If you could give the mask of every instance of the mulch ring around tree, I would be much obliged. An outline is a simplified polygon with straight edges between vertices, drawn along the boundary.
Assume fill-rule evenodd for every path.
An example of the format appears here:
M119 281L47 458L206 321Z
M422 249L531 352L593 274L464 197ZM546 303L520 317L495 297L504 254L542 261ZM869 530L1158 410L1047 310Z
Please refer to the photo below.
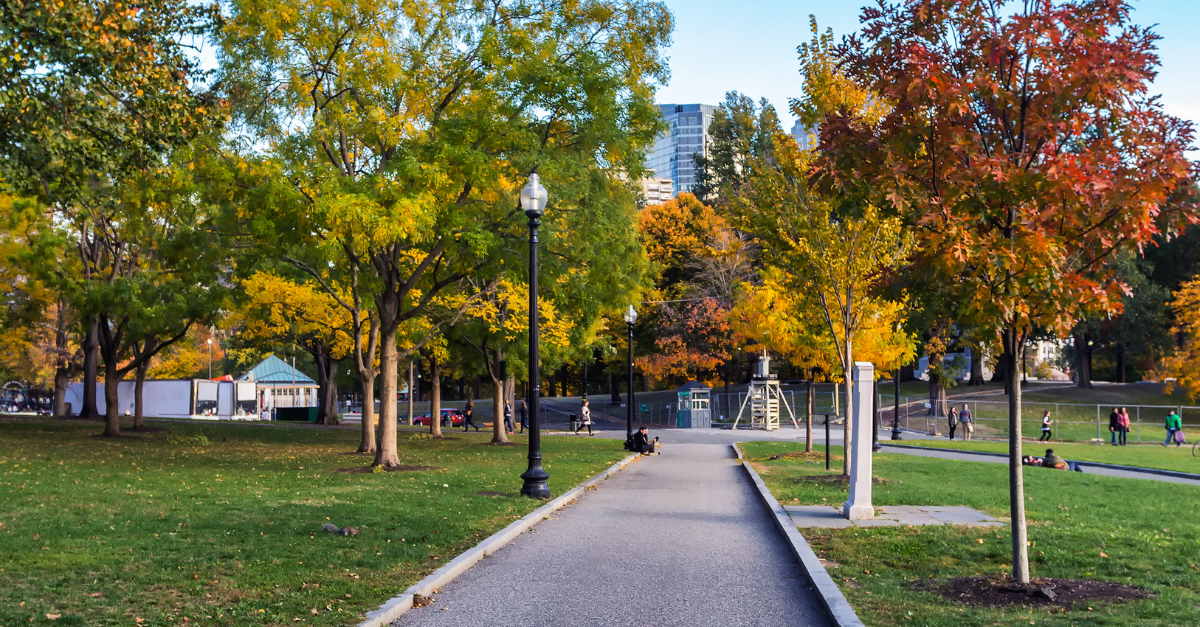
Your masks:
M403 472L412 471L441 470L442 467L419 465L386 465L382 467L384 472ZM348 474L368 474L376 472L375 466L358 466L360 467L339 468L332 471L332 472Z
M1135 586L1105 581L1076 579L1034 579L1028 584L1017 584L1005 578L965 577L938 581L919 582L913 587L936 592L950 601L971 606L1000 607L1022 606L1071 608L1078 604L1091 603L1122 603L1140 599L1152 598L1155 594Z

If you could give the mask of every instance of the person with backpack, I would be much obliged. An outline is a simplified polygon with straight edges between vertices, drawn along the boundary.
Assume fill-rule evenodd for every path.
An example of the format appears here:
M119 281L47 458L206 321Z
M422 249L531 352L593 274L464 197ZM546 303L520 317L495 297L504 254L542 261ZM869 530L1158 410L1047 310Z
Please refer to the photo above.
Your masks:
M958 424L958 414L956 406L951 406L948 416L948 422L949 440L954 440L955 431Z
M974 433L973 418L968 406L964 404L964 406L958 416L959 422L964 425L964 431L963 438L968 441L971 439L971 435Z
M1174 441L1177 447L1182 445L1184 438L1180 437L1182 434L1182 424L1180 416L1173 410L1171 410L1165 420L1165 427L1167 431L1167 437L1163 444L1164 447Z
M1109 428L1111 435L1111 446L1117 446L1118 442L1119 433L1121 429L1120 423L1121 421L1121 417L1119 409L1114 407L1109 418Z

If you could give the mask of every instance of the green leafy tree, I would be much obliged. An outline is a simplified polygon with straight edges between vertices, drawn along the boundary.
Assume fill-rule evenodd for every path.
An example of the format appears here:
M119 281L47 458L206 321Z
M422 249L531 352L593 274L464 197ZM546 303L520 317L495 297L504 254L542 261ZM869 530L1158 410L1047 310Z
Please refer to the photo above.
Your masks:
M467 291L466 279L477 274L496 276L495 265L521 263L521 249L502 234L524 224L516 196L535 167L552 192L543 230L547 247L564 251L589 242L558 240L569 235L563 216L587 220L596 201L628 187L620 177L641 174L644 151L660 128L651 85L666 79L660 51L670 30L670 15L660 3L595 0L547 3L535 12L524 2L445 0L413 3L396 0L235 0L229 4L221 51L222 76L236 95L239 123L263 153L243 152L241 176L253 177L236 202L248 234L308 268L314 279L324 272L302 255L319 258L343 285L354 284L353 299L373 307L379 335L382 403L376 465L396 465L396 385L398 364L423 345L422 339L401 347L400 336L408 323L426 317L435 298Z
M172 151L211 130L219 121L218 103L188 43L210 32L216 15L213 8L181 0L150 0L133 4L83 0L65 3L4 2L0 11L0 123L0 179L17 194L37 197L54 215L55 229L43 233L54 239L68 230L81 266L82 283L73 279L46 285L71 298L84 330L84 416L96 417L96 385L101 334L99 315L92 307L104 299L87 295L92 290L109 291L103 284L116 269L105 265L117 259L128 242L104 239L117 231L111 223L124 192L116 187L163 166ZM78 299L90 300L86 307Z

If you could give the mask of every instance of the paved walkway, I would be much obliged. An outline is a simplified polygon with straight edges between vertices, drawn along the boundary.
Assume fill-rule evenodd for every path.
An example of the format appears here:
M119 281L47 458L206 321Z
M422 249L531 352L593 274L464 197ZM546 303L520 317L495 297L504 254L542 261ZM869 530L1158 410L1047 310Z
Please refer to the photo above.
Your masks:
M1008 465L1008 456L1003 457L951 450L943 450L931 447L922 449L889 447L886 443L882 443L885 452L955 460L1003 464ZM1100 467L1085 461L1079 461L1084 474L1091 474L1158 481L1191 485L1200 485L1200 480L1141 472ZM1041 450L1029 447L1026 442L1026 454L1037 454ZM1030 466L1025 472L1048 470Z
M750 482L724 442L685 443L691 437L680 437L681 442L668 443L660 456L641 458L550 520L546 520L491 557L485 559L436 595L434 604L408 612L394 623L395 627L484 625L507 626L687 626L828 625L827 619L807 581L768 516ZM660 431L664 441L674 440L672 432Z

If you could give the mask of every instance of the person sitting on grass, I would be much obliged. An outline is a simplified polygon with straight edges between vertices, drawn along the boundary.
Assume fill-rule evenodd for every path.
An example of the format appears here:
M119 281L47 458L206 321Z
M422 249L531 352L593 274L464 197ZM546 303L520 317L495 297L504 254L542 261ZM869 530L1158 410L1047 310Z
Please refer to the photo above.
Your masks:
M1067 462L1054 453L1053 449L1047 449L1046 454L1043 460L1042 466L1047 467L1061 469L1066 469L1068 466Z
M644 455L648 455L657 454L655 449L659 439L658 437L651 439L648 434L648 428L643 426L633 436L633 451L642 453Z

